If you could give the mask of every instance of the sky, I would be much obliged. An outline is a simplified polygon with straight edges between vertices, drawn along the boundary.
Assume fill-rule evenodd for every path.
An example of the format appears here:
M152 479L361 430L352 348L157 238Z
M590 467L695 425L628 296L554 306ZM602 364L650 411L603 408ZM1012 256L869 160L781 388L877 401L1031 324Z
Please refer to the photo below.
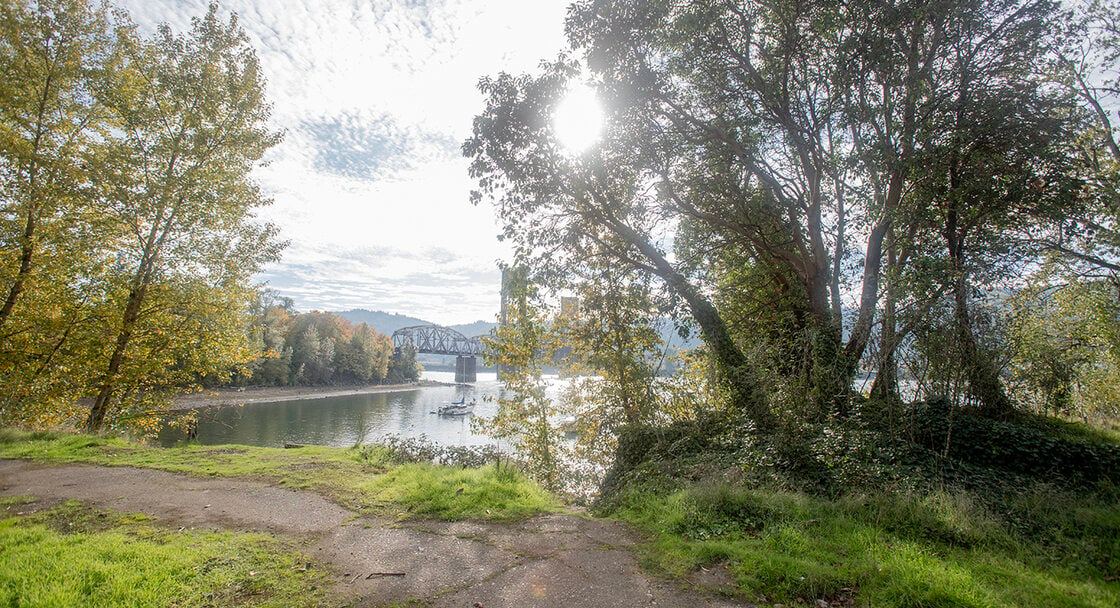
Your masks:
M271 151L254 177L274 202L259 215L279 226L288 245L280 262L268 266L258 279L294 301L297 310L338 311L359 308L404 314L447 325L494 319L499 307L500 274L496 262L507 254L496 238L499 228L490 205L471 206L468 161L459 150L484 102L475 85L481 76L532 71L541 60L554 58L564 45L563 21L568 0L223 0L220 10L236 12L260 60L272 109L272 127L285 131L284 141ZM208 0L114 0L145 30L165 22L178 32L189 32L191 17L204 15Z

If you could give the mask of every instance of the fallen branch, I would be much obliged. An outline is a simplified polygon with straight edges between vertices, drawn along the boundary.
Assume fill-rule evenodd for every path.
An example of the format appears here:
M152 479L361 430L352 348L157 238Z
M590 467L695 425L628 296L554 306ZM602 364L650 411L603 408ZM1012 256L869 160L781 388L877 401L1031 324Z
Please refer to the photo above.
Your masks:
M369 574L366 578L367 580L375 577L382 576L396 576L403 577L407 573L401 572L374 572Z

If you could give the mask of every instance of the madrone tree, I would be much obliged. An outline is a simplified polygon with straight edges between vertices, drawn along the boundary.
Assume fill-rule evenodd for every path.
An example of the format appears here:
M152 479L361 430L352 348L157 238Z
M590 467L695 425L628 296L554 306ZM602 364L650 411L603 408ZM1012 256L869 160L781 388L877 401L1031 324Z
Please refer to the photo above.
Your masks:
M929 223L922 209L939 202L918 195L923 163L987 127L950 121L962 99L1014 98L1028 79L988 78L1000 90L985 90L983 98L959 95L966 74L1032 72L1054 4L1032 0L1006 0L993 9L979 0L814 2L780 0L584 1L570 9L566 32L580 59L564 56L534 76L501 75L480 84L489 101L464 149L479 185L477 196L494 198L510 239L525 253L566 269L578 261L579 252L599 242L620 263L659 279L693 316L732 401L761 429L773 425L775 408L759 370L768 369L801 391L792 400L811 404L803 414L814 420L847 413L853 379L884 312L883 276L902 277L917 258L910 244L927 231L940 235L946 226ZM606 106L607 124L599 144L580 155L568 154L556 141L549 120L570 81L589 80ZM1011 172L961 174L962 179L1020 179L1025 158L1012 161ZM895 281L887 303L910 302L912 310L922 308L903 281ZM752 314L751 300L775 310L782 323L779 332ZM879 334L888 355L900 339L895 330ZM996 205L984 226L993 228L1009 207ZM967 121L1000 117L977 111ZM960 193L982 189L962 182Z

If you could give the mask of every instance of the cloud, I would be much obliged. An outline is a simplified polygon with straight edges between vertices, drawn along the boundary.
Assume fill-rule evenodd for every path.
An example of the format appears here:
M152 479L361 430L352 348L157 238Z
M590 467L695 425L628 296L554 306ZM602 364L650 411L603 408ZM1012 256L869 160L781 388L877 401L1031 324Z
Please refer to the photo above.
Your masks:
M286 130L285 140L267 156L270 164L254 173L263 190L276 201L260 215L277 224L290 244L282 259L259 277L303 309L339 310L360 307L412 314L447 323L493 318L498 306L500 276L493 262L503 254L490 208L470 206L467 198L472 182L457 147L470 134L472 117L482 109L483 99L475 87L480 76L534 70L539 60L554 57L563 44L563 21L567 0L221 0L221 11L236 12L260 60L268 98L273 102L272 127ZM205 14L209 0L115 0L147 33L166 21L176 32L188 32L191 17Z
M500 272L491 260L463 256L437 248L420 251L411 251L379 247L359 249L342 249L335 247L306 248L298 245L298 263L289 262L274 265L260 276L279 293L293 298L300 310L343 310L357 308L398 312L446 324L492 319L500 301Z
M337 115L304 121L300 126L314 142L314 167L319 170L347 177L362 179L387 176L392 173L417 167L420 163L457 158L459 154L459 142L449 135L425 131L418 127L401 126L392 116L385 114L368 118L354 112L344 112Z

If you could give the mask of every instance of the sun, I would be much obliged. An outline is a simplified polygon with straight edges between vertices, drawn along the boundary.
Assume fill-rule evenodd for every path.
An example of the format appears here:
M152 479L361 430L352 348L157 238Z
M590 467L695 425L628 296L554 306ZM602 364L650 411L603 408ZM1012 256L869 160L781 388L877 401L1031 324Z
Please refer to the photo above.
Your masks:
M580 154L592 146L600 139L603 123L603 113L602 108L593 90L589 86L576 85L569 88L564 97L556 107L553 117L554 134L561 145L571 154Z

